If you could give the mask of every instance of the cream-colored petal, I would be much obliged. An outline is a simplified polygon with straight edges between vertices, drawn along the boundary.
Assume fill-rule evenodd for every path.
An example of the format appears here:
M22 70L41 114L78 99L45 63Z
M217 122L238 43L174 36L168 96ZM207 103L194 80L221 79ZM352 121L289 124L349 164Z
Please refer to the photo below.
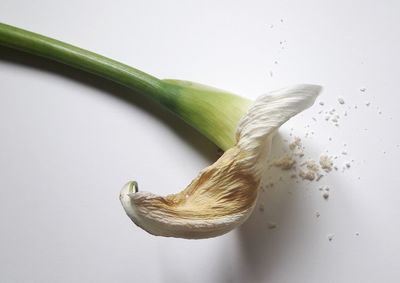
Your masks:
M121 202L127 214L135 224L153 235L194 239L214 237L228 232L245 221L252 211L257 199L259 186L266 162L273 134L288 119L312 105L321 89L319 86L309 85L298 85L291 88L282 89L259 97L239 123L237 131L237 144L232 148L228 150L213 164L201 171L188 187L179 193L164 197L145 192L136 192L136 182L130 182L121 189L120 198Z

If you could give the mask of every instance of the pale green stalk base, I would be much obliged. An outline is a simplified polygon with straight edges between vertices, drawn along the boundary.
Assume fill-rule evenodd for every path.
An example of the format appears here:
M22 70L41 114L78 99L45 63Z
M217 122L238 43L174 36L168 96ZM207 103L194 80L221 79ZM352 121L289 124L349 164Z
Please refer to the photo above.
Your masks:
M236 144L235 131L238 121L245 113L250 105L251 101L241 97L227 92L191 82L174 80L161 80L129 66L89 51L71 45L66 43L8 25L0 23L0 45L5 46L47 58L77 68L113 81L130 88L137 92L150 97L177 115L204 135L224 151Z

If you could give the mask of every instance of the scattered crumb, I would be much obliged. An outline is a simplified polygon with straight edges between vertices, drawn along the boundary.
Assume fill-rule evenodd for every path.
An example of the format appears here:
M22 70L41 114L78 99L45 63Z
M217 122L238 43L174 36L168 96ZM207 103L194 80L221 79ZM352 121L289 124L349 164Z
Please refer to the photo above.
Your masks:
M338 100L339 104L344 104L345 102L343 98L341 97L339 97Z
M290 150L292 150L292 151L296 149L297 148L301 147L301 139L299 137L295 137L293 141L293 143L292 141L289 145Z
M332 241L334 237L334 234L329 234L327 237L329 241Z
M302 166L306 165L306 169L308 170L304 170L300 169L299 174L299 175L303 180L307 180L312 181L316 178L316 176L319 172L319 167L317 163L313 160L308 160L302 164L300 165Z
M368 107L369 105L370 107L370 102L369 101L364 104Z
M332 169L333 164L332 159L332 158L326 155L321 155L320 158L319 163L322 169L326 172L330 172Z
M311 170L315 172L318 172L319 171L319 167L317 163L313 160L307 160L305 163L305 164L307 168L307 169Z
M329 193L328 192L324 192L322 196L323 196L323 198L327 200L329 197Z
M283 170L289 170L293 168L296 162L291 156L286 155L286 156L283 157L277 160L274 160L272 163L273 166L280 168Z
M355 235L358 236L359 236L359 232L356 232Z
M348 170L351 166L351 164L347 162L345 165L347 169L348 167Z
M360 91L364 93L365 91L366 93L366 88L360 88Z
M300 170L299 172L299 176L304 180L306 180L313 181L315 178L315 172L311 171L307 170L309 171Z
M319 105L323 106L324 104L324 102L322 101L318 103L320 104Z

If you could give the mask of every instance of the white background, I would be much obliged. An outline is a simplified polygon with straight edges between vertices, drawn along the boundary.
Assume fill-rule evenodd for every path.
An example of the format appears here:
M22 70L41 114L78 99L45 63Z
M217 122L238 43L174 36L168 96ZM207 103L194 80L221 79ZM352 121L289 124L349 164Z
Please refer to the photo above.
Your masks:
M339 156L334 163L340 168L317 182L294 182L285 171L271 170L266 177L274 181L275 186L260 195L260 202L266 209L262 212L257 208L249 220L240 228L219 238L195 241L154 237L134 226L125 214L118 200L119 189L127 180L137 179L141 189L161 194L174 193L185 187L200 170L215 160L217 150L210 142L158 106L122 87L61 65L0 47L0 282L332 282L400 282L400 181L398 163L400 156L399 112L400 36L399 1L100 1L0 0L0 21L62 40L123 62L159 77L192 80L228 90L252 99L269 90L296 83L316 83L324 86L324 92L316 105L284 126L274 143L275 155L279 157L291 130L303 139L307 157L316 158L324 151ZM324 112L333 108L341 115L339 128L324 120ZM324 201L318 186L330 186L330 198ZM342 172L344 162L351 162L351 168ZM344 97L345 105L337 104L337 97ZM274 230L267 227L270 221L278 224Z

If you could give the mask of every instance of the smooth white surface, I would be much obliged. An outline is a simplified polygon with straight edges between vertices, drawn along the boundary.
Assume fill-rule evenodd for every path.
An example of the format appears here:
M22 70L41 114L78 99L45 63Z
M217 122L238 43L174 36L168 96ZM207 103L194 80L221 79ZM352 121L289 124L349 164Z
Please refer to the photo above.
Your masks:
M283 180L262 194L260 201L265 207L265 212L256 211L240 229L219 238L196 241L152 237L133 225L124 212L118 200L119 189L129 179L137 179L141 189L165 194L180 190L205 166L217 158L214 146L178 120L146 100L134 98L132 103L121 97L132 95L128 90L66 67L2 48L0 54L0 282L378 282L400 282L400 180L398 170L400 135L397 129L399 124L400 24L398 1L65 1L39 1L0 0L0 21L50 36L119 60L162 78L188 79L226 89L251 98L272 89L296 83L314 83L324 85L323 106L318 105L285 125L274 143L275 155L279 156L291 129L303 139L307 155L316 158L324 151L340 156L335 162L340 168L317 183L293 182L286 173ZM319 110L337 109L341 116L339 128L326 121ZM331 187L330 199L326 202L318 189L323 184ZM273 169L267 177L278 181L281 172ZM341 172L342 164L352 160L351 169ZM270 221L277 223L277 229L267 229ZM344 106L336 103L339 96L345 98ZM328 234L334 234L333 241L328 241Z

